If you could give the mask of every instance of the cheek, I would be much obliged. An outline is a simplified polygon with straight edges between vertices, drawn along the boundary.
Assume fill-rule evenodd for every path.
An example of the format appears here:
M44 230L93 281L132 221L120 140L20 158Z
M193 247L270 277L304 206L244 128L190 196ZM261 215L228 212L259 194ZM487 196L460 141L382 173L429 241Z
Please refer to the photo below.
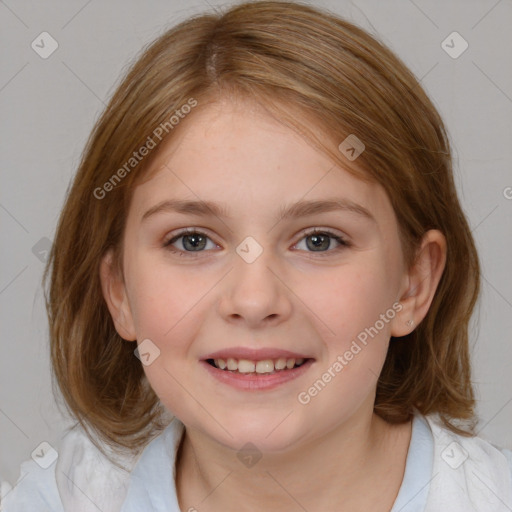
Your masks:
M303 289L300 296L307 297L307 304L316 315L323 325L322 332L324 338L328 343L329 347L339 350L343 349L362 332L371 327L391 308L394 300L394 287L388 277L384 268L377 263L372 263L371 259L360 264L341 267L335 270L331 269L322 275L318 274L315 279L308 280L308 284ZM386 336L389 331L389 323L378 322L377 328Z
M197 317L205 315L203 297L218 279L207 280L207 276L201 277L198 273L188 272L160 263L144 264L140 263L131 267L138 270L132 274L131 286L132 310L137 336L139 343L148 338L157 348L159 352L153 363L142 367L151 386L167 409L174 413L187 411L187 395L183 393L183 387L191 378L191 371L189 363L193 362L193 340L197 337L200 324ZM191 384L186 384L187 390Z
M138 337L142 336L159 339L164 339L170 336L182 319L188 315L193 310L194 306L207 291L208 287L204 280L200 280L191 273L160 261L140 258L133 261L130 285L130 302Z
M165 261L147 258L144 262L142 257L132 265L130 294L136 333L139 343L145 339L150 339L160 351L155 363L145 367L144 369L155 390L159 390L159 381L167 381L166 389L172 391L173 386L169 387L169 376L166 371L171 372L181 382L188 377L186 367L197 362L198 348L194 342L199 336L204 320L211 311L212 305L209 300L215 293L215 285L219 283L218 273L210 271L200 271L192 266L179 266Z
M391 321L397 312L393 309L395 286L393 280L392 271L387 271L385 259L376 257L360 258L360 263L337 268L311 281L312 285L307 287L309 300L308 304L318 317L316 324L320 329L325 355L321 360L311 382L313 396L325 387L314 406L319 408L319 412L334 402L347 411L356 409L360 403L368 397L376 383L386 357L390 334ZM305 287L302 293L307 293ZM309 395L308 390L303 390Z

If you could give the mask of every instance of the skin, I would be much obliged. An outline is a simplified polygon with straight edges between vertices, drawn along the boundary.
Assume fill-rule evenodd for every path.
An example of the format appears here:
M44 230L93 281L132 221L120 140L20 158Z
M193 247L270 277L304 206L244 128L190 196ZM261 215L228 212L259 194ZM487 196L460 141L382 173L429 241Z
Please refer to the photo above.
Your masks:
M363 182L339 167L295 133L246 100L236 103L222 99L190 114L161 149L146 179L134 189L123 240L123 276L115 274L109 252L102 261L101 276L104 295L119 334L128 341L149 339L160 349L160 356L143 370L162 403L187 426L181 445L176 484L181 510L226 511L236 502L238 511L326 510L349 511L390 511L402 482L412 424L390 425L372 413L376 386L391 337L407 335L426 315L445 265L446 241L438 230L425 233L414 267L405 268L394 211L384 190L377 184ZM304 375L275 389L253 392L236 390L214 379L198 361L211 352L236 346L255 348L276 347L310 355L316 360ZM350 346L353 340L399 301L403 307L337 375L305 406L296 397L311 386ZM279 208L300 200L347 198L369 210L374 221L351 211L336 211L276 222ZM162 201L172 198L210 200L227 205L229 217L199 216L165 211L141 220L144 213ZM185 253L182 257L163 246L183 228L196 228L209 237L202 251L194 253L181 237L171 246ZM331 238L327 249L315 249L306 232L313 228L328 229L351 243L343 247ZM253 237L264 250L254 262L248 264L235 250L247 236ZM263 454L256 465L248 469L237 457L237 452L249 441Z

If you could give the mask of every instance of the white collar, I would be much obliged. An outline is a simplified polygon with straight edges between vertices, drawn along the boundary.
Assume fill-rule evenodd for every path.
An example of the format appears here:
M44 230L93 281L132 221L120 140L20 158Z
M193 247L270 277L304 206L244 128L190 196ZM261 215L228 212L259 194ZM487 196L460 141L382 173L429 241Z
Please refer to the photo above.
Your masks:
M424 417L416 413L413 420L412 435L406 462L405 474L392 512L439 512L449 507L450 512L510 512L512 508L512 483L511 466L512 452L500 449L480 438L459 436L446 429L436 415ZM124 464L127 470L121 470L107 460L96 448L80 428L67 434L62 443L56 467L56 480L64 509L76 512L95 512L99 509L110 512L138 512L142 510L154 512L180 512L177 499L175 462L177 451L185 429L183 424L176 417L162 433L152 440L138 457L125 457ZM465 460L458 466L461 456Z

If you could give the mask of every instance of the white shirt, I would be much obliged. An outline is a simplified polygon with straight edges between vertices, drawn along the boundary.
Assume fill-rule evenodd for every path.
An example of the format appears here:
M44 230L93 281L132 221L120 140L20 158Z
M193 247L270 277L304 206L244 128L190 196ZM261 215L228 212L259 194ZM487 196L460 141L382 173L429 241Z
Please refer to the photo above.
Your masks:
M128 470L121 470L107 460L87 437L81 428L76 427L65 435L58 450L59 458L45 470L31 459L21 463L19 479L14 487L0 478L0 512L139 512L188 512L179 510L175 481L175 457L184 429L183 424L175 418L164 431L150 442L139 456L121 459ZM436 416L425 417L418 414L413 419L412 433L403 481L391 512L512 512L512 451L500 448L478 437L467 438L453 433L445 428Z

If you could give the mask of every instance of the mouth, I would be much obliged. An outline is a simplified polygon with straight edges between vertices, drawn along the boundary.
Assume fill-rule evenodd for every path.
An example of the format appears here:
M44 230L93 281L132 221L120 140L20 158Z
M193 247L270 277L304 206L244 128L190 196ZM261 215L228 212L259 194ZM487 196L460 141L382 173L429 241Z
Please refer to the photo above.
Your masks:
M305 375L317 360L309 354L304 352L288 350L271 346L255 348L239 346L219 350L205 355L200 359L201 365L214 380L239 391L269 391L287 385Z
M234 374L250 376L267 375L271 375L279 373L283 373L301 367L314 359L310 358L289 358L281 357L276 359L271 359L255 360L230 358L224 359L220 358L216 359L206 359L206 362L211 366L220 370Z
M250 351L243 349L230 349L212 354L201 360L202 366L213 379L238 391L249 392L257 392L270 391L287 385L306 374L314 363L315 359L304 355L281 350L268 350Z

